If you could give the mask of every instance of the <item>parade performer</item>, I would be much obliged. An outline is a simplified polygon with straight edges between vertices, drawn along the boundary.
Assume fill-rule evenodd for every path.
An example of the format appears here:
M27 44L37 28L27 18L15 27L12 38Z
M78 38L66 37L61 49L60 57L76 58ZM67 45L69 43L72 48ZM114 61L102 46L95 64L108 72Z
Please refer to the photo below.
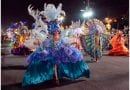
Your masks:
M61 9L61 5L60 3L57 9L56 9L54 5L52 4L48 4L46 7L46 3L44 7L47 13L48 12L52 12L55 11L55 15L54 13L52 17L52 13L51 13L52 19L49 19L47 24L48 24L48 33L50 37L45 40L40 46L40 47L36 49L36 51L31 54L27 59L29 63L27 70L24 75L23 81L22 84L24 86L41 83L54 78L55 75L56 83L59 84L59 79L66 77L72 79L76 79L80 77L84 77L88 78L89 76L89 68L88 66L83 59L83 55L82 54L79 50L74 47L69 46L68 44L64 43L64 38L61 38L61 30L59 27L59 22L57 21L57 17L58 16L54 17L56 15L58 15L62 12L60 11L64 12ZM58 10L61 10L57 12L56 11ZM44 15L46 15L45 13L44 11ZM48 16L51 14L47 15ZM57 14L58 12L59 14ZM53 19L54 18L56 19Z
M84 49L87 54L88 55L90 56L92 61L96 61L101 60L102 54L102 52L104 44L106 44L105 41L107 41L107 37L105 35L107 32L103 23L100 21L96 19L92 19L94 20L90 20L85 24L86 30L84 30L86 34L84 35L86 36L82 36L81 41Z
M72 34L73 34L75 38L75 41L76 42L72 43L76 45L74 46L80 50L82 49L82 47L80 39L81 36L85 34L84 33L82 30L80 21L76 21L78 22L72 22L72 26L71 24L72 28Z
M27 55L31 53L32 51L28 48L23 45L25 38L26 38L25 34L25 30L27 30L27 28L28 27L24 26L23 22L18 22L20 23L15 23L10 26L11 27L7 29L8 37L11 38L11 45L10 43L11 49L11 53L15 55Z
M66 40L65 39L66 43L70 44L70 45L75 47L79 49L80 51L82 48L80 37L85 34L84 33L82 30L80 21L73 22L73 20L71 24L69 28L68 26L68 28L63 31L65 32L62 32L62 38L63 36Z
M129 53L128 49L125 45L126 40L127 39L123 38L123 32L120 31L115 35L114 36L110 41L111 46L112 44L112 50L109 51L108 55L120 55L118 56L122 55L127 56Z

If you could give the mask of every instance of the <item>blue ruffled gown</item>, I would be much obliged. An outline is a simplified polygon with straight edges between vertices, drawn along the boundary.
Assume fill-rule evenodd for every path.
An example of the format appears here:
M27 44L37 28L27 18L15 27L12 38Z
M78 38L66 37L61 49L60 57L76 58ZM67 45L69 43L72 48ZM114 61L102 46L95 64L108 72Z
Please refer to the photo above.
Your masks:
M60 79L64 77L66 77L72 79L76 79L80 77L84 77L89 78L89 74L90 74L88 65L86 63L83 59L83 55L82 54L79 50L64 43L62 39L58 41L55 42L53 39L49 39L44 42L43 42L42 46L41 46L34 52L30 55L29 55L27 59L29 63L29 64L25 73L24 76L22 84L24 86L36 84L44 82L48 80L50 80L54 78L54 66L57 65L58 69L57 74L58 72L58 78Z

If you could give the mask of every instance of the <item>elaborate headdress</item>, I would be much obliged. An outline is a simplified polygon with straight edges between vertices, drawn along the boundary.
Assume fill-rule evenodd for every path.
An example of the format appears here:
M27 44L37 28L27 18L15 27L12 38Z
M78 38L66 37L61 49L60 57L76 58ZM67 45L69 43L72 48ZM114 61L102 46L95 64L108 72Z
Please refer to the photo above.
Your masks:
M62 9L62 4L60 3L57 8L56 8L54 4L46 4L45 2L44 7L44 11L42 11L39 13L46 17L47 20L49 21L53 21L57 19L61 16L65 16L65 13Z
M46 4L45 2L44 6L44 10L42 11L36 10L32 10L33 6L32 8L31 5L29 5L28 10L29 14L35 19L35 29L38 29L36 30L40 29L41 31L41 29L45 31L50 34L53 34L56 30L60 33L61 32L60 28L59 24L60 26L61 20L60 22L58 18L61 16L65 16L65 13L62 9L62 4L58 4L60 5L56 8L54 4ZM42 17L43 15L45 19L43 22Z
M86 29L86 33L91 34L96 34L97 32L101 34L102 33L106 34L107 32L107 31L104 24L102 23L103 22L96 19L91 19L93 20L89 20L85 25Z
M58 18L62 16L65 16L65 13L62 9L62 4L60 3L57 8L56 8L54 4L46 4L45 2L44 7L44 11L41 11L40 14L41 14L46 17L46 18L48 22L48 30L49 34L54 34L55 31L59 31L57 32L61 33L60 25L61 21L60 22Z
M53 35L55 31L59 31L57 32L61 33L61 30L58 22L56 21L52 21L48 22L48 30L49 34Z

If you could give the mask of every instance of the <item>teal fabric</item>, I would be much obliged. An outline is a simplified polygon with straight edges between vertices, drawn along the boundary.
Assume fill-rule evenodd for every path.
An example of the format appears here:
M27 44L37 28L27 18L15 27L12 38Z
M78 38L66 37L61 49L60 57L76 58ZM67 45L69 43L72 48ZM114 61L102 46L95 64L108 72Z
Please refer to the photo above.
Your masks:
M22 85L25 86L36 84L46 82L44 81L50 80L54 78L54 68L55 64L54 63L50 63L50 61L38 61L40 62L36 61L37 62L32 61L34 62L30 63L28 67L26 72L25 73L23 80ZM62 63L56 66L58 66L58 77L61 78L66 77L72 79L76 79L80 77L86 77L88 78L90 73L89 71L89 67L87 65L85 61L79 61L75 63L69 63L71 62L66 63Z
M35 84L41 83L46 81L49 80L53 79L54 73L54 64L49 62L49 61L44 62L46 61L40 61L38 62L34 62L30 63L26 71L23 79L22 86L25 86Z
M85 61L78 61L80 62L72 63L61 63L58 67L58 74L59 78L68 77L66 78L77 79L81 77L84 77L89 78L90 72L89 73L89 68L86 63Z

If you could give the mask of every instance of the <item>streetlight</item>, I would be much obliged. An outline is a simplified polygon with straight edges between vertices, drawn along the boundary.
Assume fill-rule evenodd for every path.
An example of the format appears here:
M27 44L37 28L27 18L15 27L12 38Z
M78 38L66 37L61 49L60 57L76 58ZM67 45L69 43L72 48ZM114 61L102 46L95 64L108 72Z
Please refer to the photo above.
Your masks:
M87 18L88 19L93 16L93 12L92 9L91 9L89 4L89 0L87 0L88 5L87 6L84 11L83 9L79 11L83 12L82 16L84 17L82 18Z
M110 30L111 28L111 24L113 20L113 19L106 17L105 20L107 30Z
M109 22L107 25L106 23L106 27L109 31L111 28L111 24Z
M85 12L84 10L83 16L84 18L88 18L92 16L93 16L93 11L91 10L86 10Z

